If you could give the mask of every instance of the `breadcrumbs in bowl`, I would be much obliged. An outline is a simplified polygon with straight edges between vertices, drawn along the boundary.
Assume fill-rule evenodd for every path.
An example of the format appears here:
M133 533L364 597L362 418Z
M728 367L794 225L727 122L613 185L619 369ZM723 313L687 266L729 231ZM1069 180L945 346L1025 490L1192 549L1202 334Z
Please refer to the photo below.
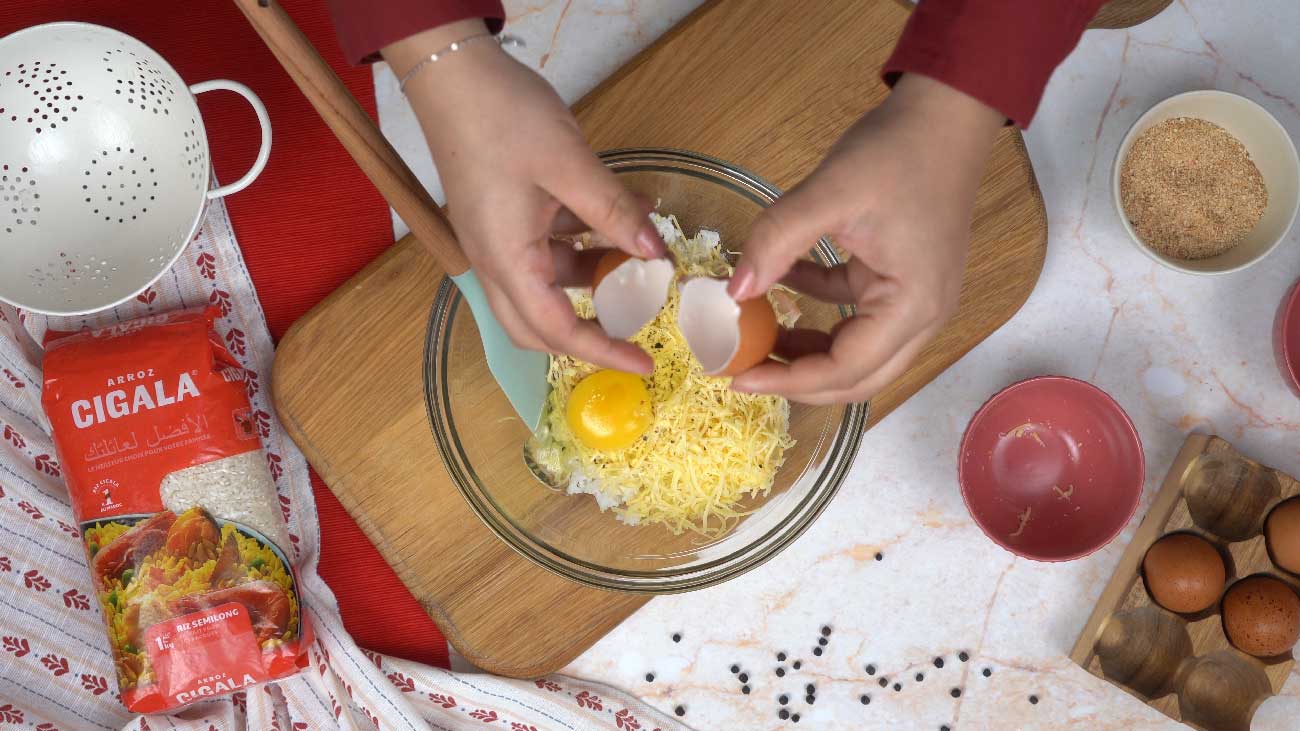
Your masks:
M1300 206L1300 165L1294 145L1286 131L1268 111L1250 99L1227 92L1208 90L1183 93L1156 104L1133 124L1118 149L1112 174L1112 198L1122 224L1142 253L1170 269L1192 274L1222 274L1242 270L1271 253L1285 238Z

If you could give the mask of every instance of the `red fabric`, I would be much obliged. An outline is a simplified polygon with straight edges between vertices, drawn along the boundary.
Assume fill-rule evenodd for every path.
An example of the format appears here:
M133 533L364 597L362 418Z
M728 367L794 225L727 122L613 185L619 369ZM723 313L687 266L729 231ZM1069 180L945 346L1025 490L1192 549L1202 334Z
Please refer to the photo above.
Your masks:
M378 60L379 52L385 46L428 29L469 18L484 18L493 33L499 32L505 21L505 12L499 0L366 0L328 0L336 23L339 40L347 59L353 64Z
M950 85L1001 112L1021 127L1029 126L1050 76L1077 44L1088 23L1105 0L922 0L913 12L899 42L883 70L886 82L891 84L904 72L918 73Z
M278 339L300 316L393 242L388 208L230 0L178 3L174 0L25 0L0 3L0 37L33 24L62 20L78 20L111 26L138 38L166 57L188 83L223 77L246 83L264 100L272 120L274 141L268 167L250 188L225 200L273 336ZM446 643L430 619L322 482L313 474L322 538L320 572L338 597L345 625L360 645L380 652L447 667ZM253 111L234 95L212 93L200 97L216 172L226 183L244 174L255 158L259 135ZM292 15L372 116L376 113L370 70L349 67L341 56L323 0L282 0Z

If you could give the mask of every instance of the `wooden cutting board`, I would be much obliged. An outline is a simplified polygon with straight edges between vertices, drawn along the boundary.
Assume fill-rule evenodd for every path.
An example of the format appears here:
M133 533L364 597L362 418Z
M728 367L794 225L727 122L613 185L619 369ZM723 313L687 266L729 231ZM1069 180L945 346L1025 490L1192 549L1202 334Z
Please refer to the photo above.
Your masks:
M516 555L475 518L445 474L426 416L422 375L427 317L443 274L408 236L297 322L279 345L273 376L273 395L281 419L314 466L461 654L489 672L516 677L539 676L561 668L648 600L644 597L603 592L574 585ZM649 146L692 149L736 163L787 189L806 175L848 126L887 95L877 73L900 33L909 11L892 0L819 0L815 2L761 2L718 0L704 5L574 107L594 149ZM873 401L869 426L876 423L1014 315L1032 291L1044 261L1047 231L1043 202L1019 132L1008 127L999 137L978 198L970 260L958 313L906 374Z

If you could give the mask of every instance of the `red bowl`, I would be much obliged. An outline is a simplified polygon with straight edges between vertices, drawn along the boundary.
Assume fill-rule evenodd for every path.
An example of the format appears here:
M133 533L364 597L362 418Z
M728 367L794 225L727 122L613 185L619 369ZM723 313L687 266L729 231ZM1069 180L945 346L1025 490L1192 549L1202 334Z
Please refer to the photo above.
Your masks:
M963 437L959 458L959 482L965 503L975 521L991 540L1018 556L1045 562L1069 561L1087 556L1109 543L1123 530L1137 509L1145 481L1144 453L1136 428L1121 407L1106 393L1086 382L1059 376L1042 376L1017 383L996 394L975 413Z
M1280 304L1275 321L1273 337L1275 355L1282 374L1293 393L1300 397L1300 282L1297 282L1288 292Z

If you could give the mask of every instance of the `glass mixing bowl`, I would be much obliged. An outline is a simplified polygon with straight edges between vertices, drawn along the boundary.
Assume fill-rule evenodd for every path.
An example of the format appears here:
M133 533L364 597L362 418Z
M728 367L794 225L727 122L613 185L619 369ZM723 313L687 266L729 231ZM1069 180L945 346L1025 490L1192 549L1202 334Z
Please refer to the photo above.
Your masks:
M691 590L718 584L756 567L792 543L828 505L847 474L859 446L868 414L867 405L817 407L791 404L790 431L797 444L790 449L769 493L742 503L748 514L722 536L706 537L690 532L675 536L661 525L630 526L619 521L612 511L601 511L592 495L570 495L539 483L525 464L523 447L530 434L490 375L472 315L452 281L444 280L432 309L426 346L425 392L432 429L449 475L473 510L495 534L522 555L557 574L586 585L629 592L666 593ZM773 186L725 162L686 151L642 149L611 151L600 156L628 188L658 202L660 212L676 214L687 236L702 228L718 231L729 252L737 252L748 238L753 220L781 194ZM801 296L797 301L802 314L797 325L826 330L854 311ZM827 266L839 262L835 249L824 238L810 255Z

